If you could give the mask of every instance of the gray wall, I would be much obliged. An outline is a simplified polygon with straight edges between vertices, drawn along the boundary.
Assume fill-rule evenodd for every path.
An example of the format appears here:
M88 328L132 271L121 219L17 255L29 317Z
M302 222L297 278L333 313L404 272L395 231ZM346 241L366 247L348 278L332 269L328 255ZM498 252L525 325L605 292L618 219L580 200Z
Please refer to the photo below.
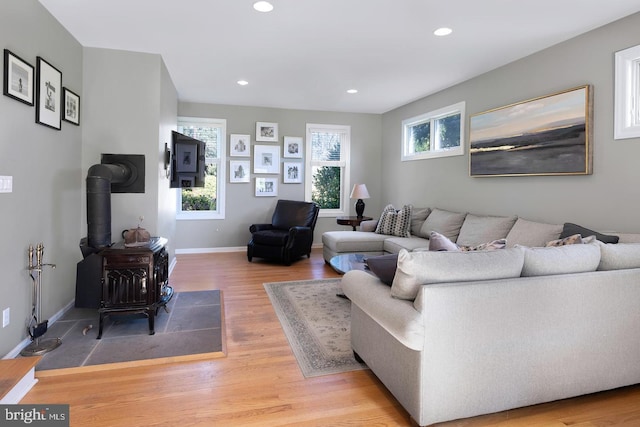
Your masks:
M0 311L10 307L11 323L7 328L0 328L0 358L27 337L26 326L31 310L32 283L26 270L28 245L42 242L45 248L44 261L58 264L55 270L47 269L42 276L43 290L42 319L49 318L68 304L74 297L76 264L81 257L78 247L79 238L81 179L80 163L82 126L78 127L62 121L62 130L58 131L35 123L35 108L0 95L0 175L13 176L13 193L0 193ZM37 56L41 56L62 72L62 84L77 93L83 102L82 46L35 0L3 0L0 4L0 38L2 45L35 67Z
M307 123L351 125L351 185L362 182L366 183L372 198L367 200L365 214L379 212L383 206L381 200L373 195L380 194L382 161L380 156L381 126L381 116L373 114L357 114L219 105L188 103L180 102L178 108L178 115L189 117L207 117L227 120L227 153L229 149L229 134L251 134L252 152L255 144L255 126L257 121L278 123L279 131L279 146L282 146L283 136L297 136L305 138ZM255 197L255 181L252 173L250 183L229 183L229 167L227 162L226 191L226 218L222 220L178 220L176 227L176 248L205 250L213 248L245 247L250 237L248 229L250 224L270 221L277 198L304 200L304 184L283 184L279 177L278 198L262 197ZM333 218L319 218L315 231L314 240L318 244L324 231L338 229L346 230L345 226L338 226ZM351 213L355 215L353 208L350 204ZM276 145L273 143L263 143L267 145Z
M640 43L640 14L636 14L445 90L384 114L382 154L384 161L381 199L397 205L411 203L415 206L429 206L477 213L505 215L517 214L529 219L555 223L574 222L595 229L625 231L640 231L636 214L640 209L640 167L640 139L613 140L614 52ZM401 120L461 101L466 101L467 118L476 113L578 86L591 83L594 91L593 152L593 174L588 176L470 178L468 167L468 147L464 156L406 162L400 162L401 138Z
M84 178L92 165L100 162L102 153L123 154L145 154L145 193L115 193L111 195L112 241L119 241L122 230L138 226L140 216L145 217L141 225L154 236L159 235L169 239L170 260L173 258L173 239L175 216L175 190L169 190L169 181L165 175L162 155L165 142L170 142L170 131L176 127L177 93L160 55L96 48L84 48L84 85L85 101L83 107L84 114L82 168ZM82 234L87 235L85 182L83 178L82 211Z

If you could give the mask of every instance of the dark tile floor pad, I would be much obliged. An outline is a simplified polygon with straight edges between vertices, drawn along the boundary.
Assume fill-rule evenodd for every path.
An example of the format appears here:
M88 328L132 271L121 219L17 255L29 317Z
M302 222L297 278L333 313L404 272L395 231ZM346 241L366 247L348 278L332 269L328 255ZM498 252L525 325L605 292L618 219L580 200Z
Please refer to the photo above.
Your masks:
M155 335L149 335L148 320L143 314L127 314L111 315L106 318L102 338L97 341L98 321L98 310L73 308L51 326L42 339L60 337L63 343L56 349L45 354L35 370L46 370L171 357L222 351L222 339L221 292L216 290L212 291L182 292L176 293L168 305L169 314L164 309L160 309L155 319ZM82 331L90 325L93 327L84 335Z

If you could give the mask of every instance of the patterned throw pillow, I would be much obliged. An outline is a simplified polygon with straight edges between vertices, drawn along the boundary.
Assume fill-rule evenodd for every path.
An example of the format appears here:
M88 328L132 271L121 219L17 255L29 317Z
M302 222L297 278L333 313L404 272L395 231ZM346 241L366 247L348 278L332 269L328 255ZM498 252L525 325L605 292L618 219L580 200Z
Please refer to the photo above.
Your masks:
M576 234L560 239L553 240L546 243L544 247L553 247L569 245L576 244L582 244L583 242L582 238L580 234Z
M410 232L412 205L406 205L398 211L391 205L387 205L383 211L376 229L376 233L401 237L410 237Z
M498 239L491 242L485 243L475 246L459 246L460 251L484 251L502 249L506 248L506 239Z
M429 247L429 251L461 251L465 252L474 251L485 251L503 249L506 247L506 239L500 239L474 246L466 245L458 245L440 233L435 232L431 232Z

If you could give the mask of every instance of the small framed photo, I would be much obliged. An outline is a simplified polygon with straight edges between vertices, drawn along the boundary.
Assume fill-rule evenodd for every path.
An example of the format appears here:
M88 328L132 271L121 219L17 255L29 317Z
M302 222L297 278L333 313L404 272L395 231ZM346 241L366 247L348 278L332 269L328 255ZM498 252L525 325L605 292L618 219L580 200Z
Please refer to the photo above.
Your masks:
M249 157L250 155L250 148L251 144L250 139L250 135L230 134L230 156Z
M296 137L284 136L283 155L284 158L303 158L303 141L302 137Z
M278 123L256 122L256 141L269 142L278 142Z
M303 164L299 162L284 162L283 165L284 172L283 175L283 183L302 183L303 169Z
M31 106L34 106L34 67L27 63L7 49L4 49L4 69L3 94L7 96Z
M250 183L250 160L243 160L239 161L233 160L230 163L230 183Z
M196 143L181 142L180 144L176 144L176 172L181 173L193 173L197 172L197 149L198 147Z
M64 104L62 120L66 121L75 125L80 125L80 97L69 89L65 87L63 89L63 106Z
M278 146L256 145L254 149L254 160L253 173L271 173L278 174L280 171L280 163L279 152L280 150Z
M255 197L273 197L277 196L277 178L261 177L257 177L255 181Z
M62 73L57 69L41 57L37 57L36 70L36 104L36 122L57 130L61 130L62 88Z

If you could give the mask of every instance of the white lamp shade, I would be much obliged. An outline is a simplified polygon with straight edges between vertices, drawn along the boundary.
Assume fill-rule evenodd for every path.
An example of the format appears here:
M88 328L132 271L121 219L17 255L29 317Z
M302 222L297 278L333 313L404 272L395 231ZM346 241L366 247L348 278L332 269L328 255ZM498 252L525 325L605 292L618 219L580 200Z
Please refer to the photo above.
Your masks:
M351 193L350 198L353 199L366 199L370 198L367 188L365 184L355 184Z

